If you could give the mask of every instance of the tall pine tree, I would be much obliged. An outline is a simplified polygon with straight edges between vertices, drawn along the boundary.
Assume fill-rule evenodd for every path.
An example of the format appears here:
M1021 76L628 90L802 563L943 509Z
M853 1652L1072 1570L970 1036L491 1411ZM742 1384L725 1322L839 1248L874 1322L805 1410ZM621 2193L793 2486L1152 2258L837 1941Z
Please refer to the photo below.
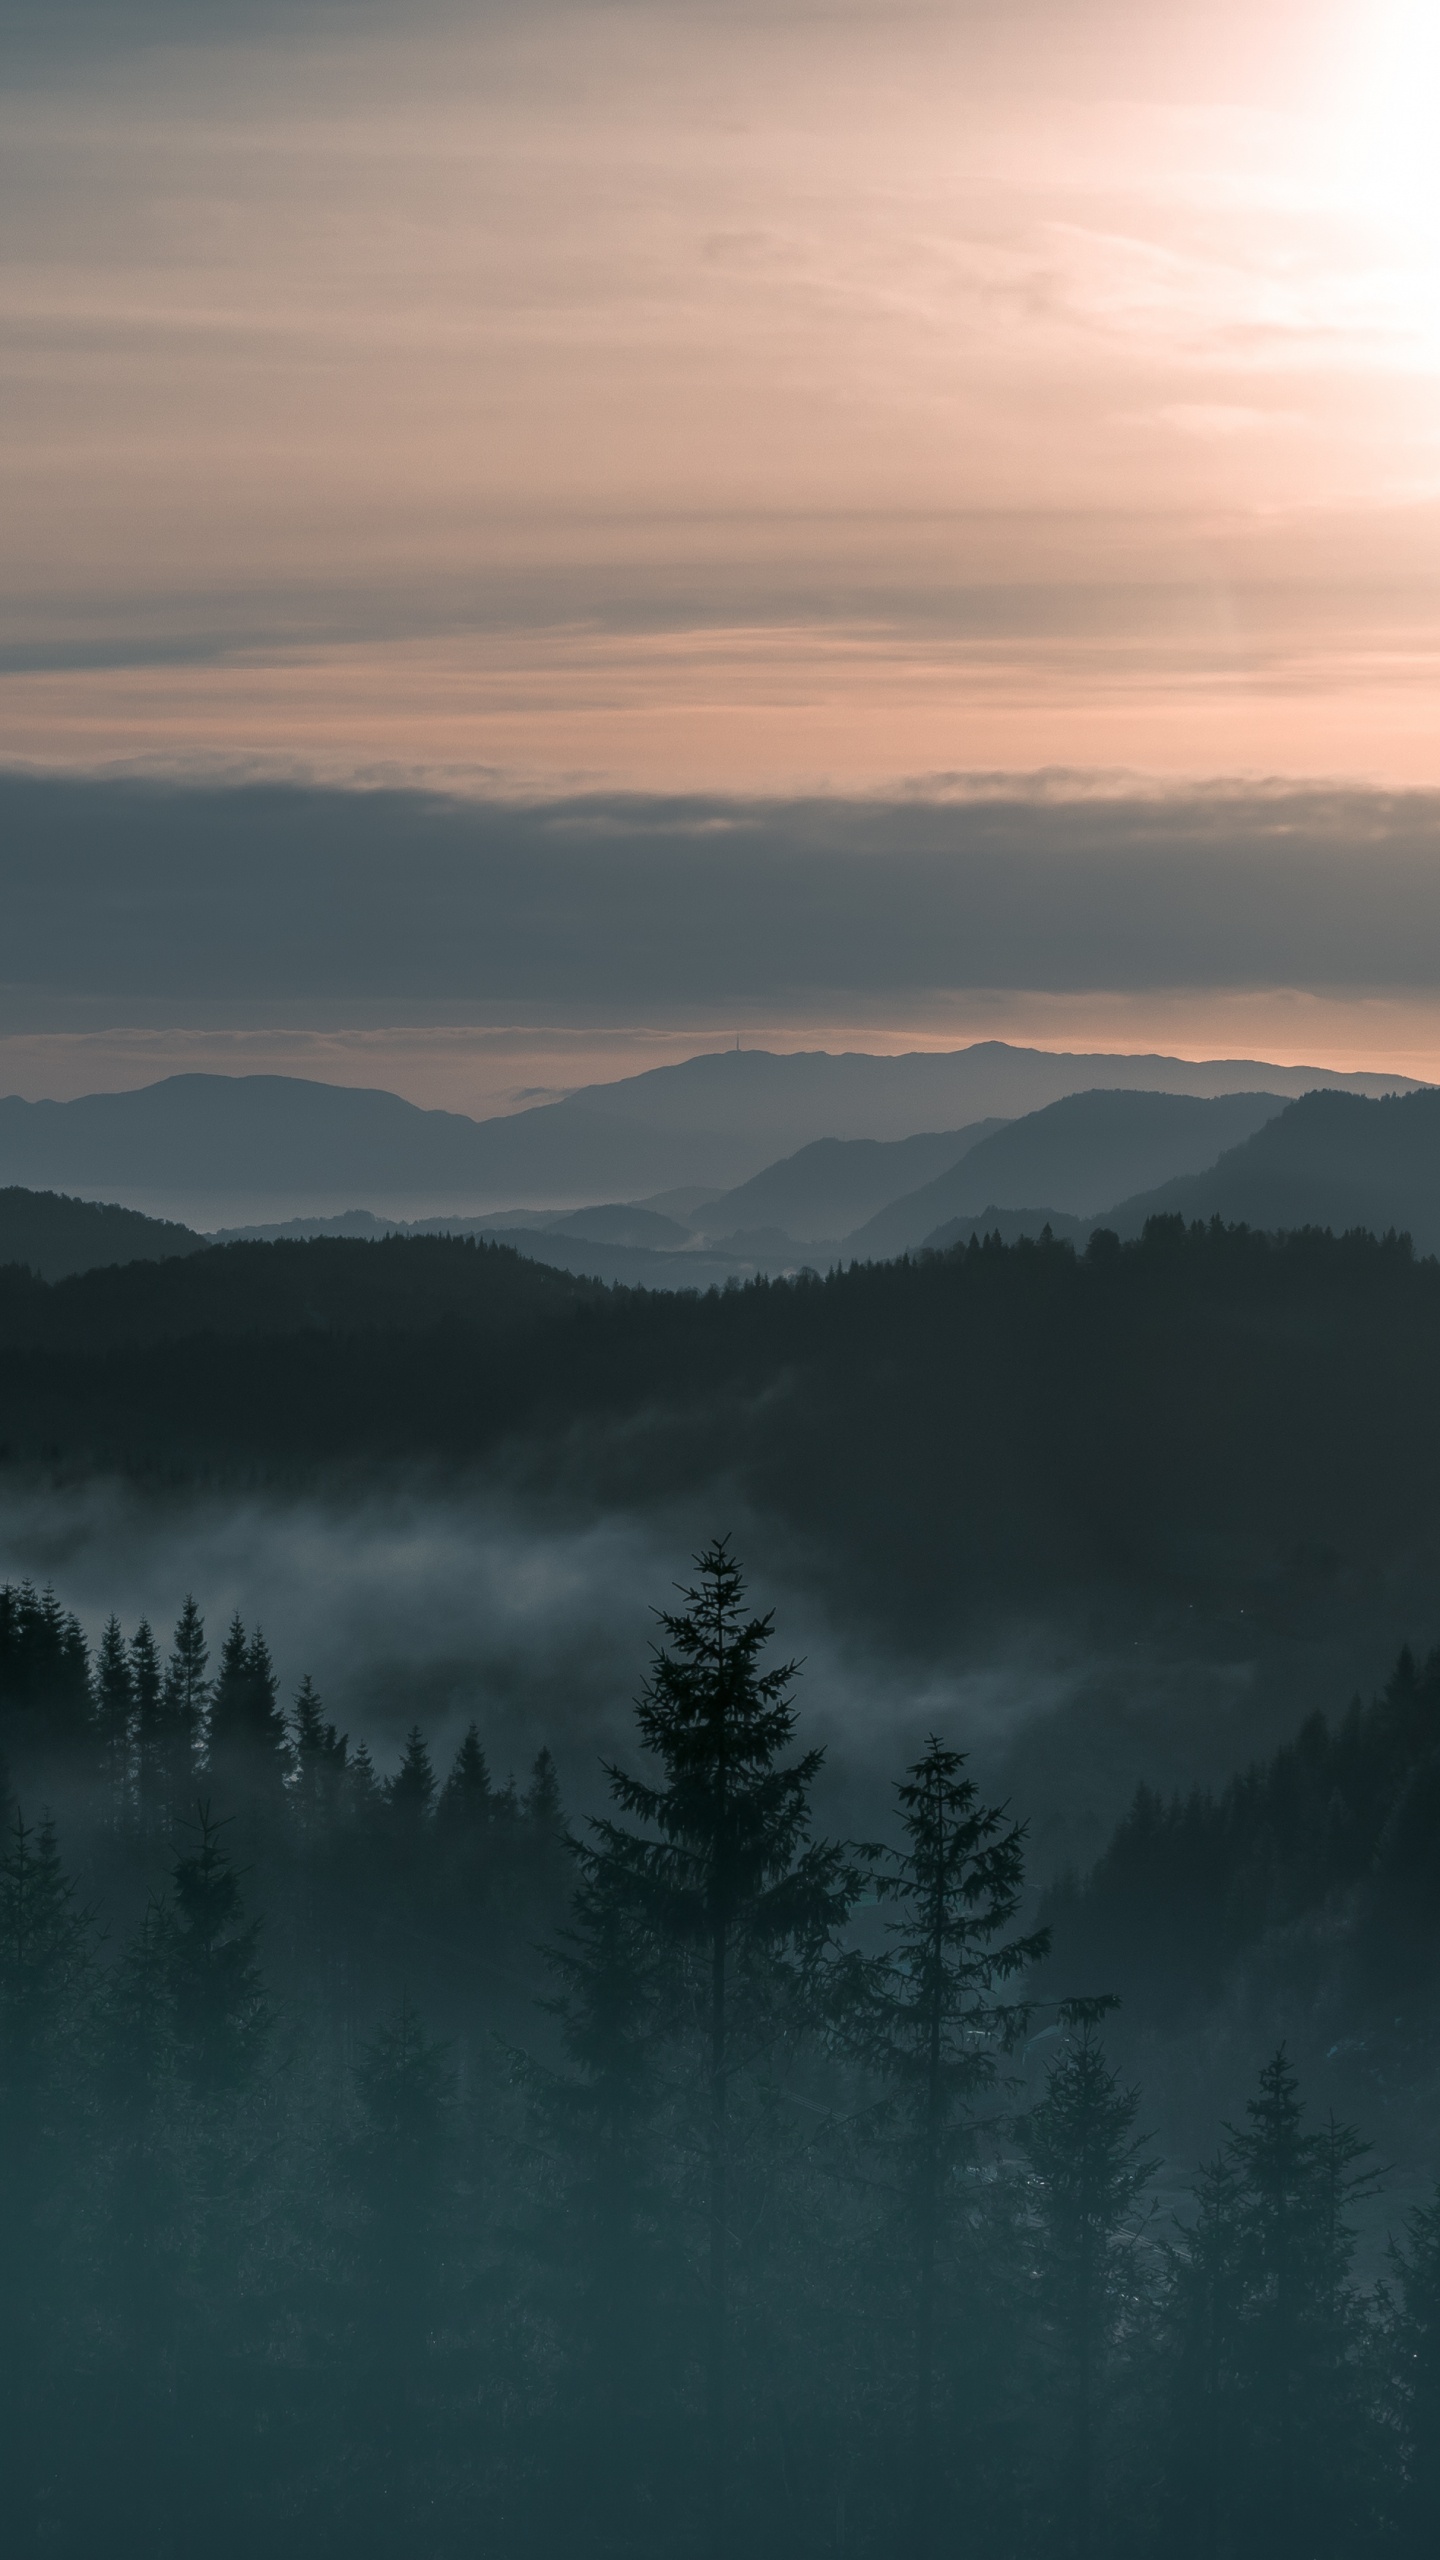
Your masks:
M888 1954L875 1965L849 2031L862 2059L890 2085L895 2096L888 2115L898 2134L898 2177L904 2199L913 2310L912 2470L914 2547L928 2554L939 2531L941 2469L937 2441L937 2326L941 2281L964 2168L973 2157L976 2104L996 2088L1001 2064L1025 2011L996 1998L997 1987L1029 1971L1048 1951L1047 1931L1008 1934L1020 1912L1024 1886L1024 1828L981 1800L960 1754L933 1737L896 1789L904 1847L882 1853L874 1889L891 1911Z
M592 1825L596 1885L647 1929L669 1962L676 2013L689 2019L698 2047L705 2170L703 2375L707 2441L705 2541L716 2560L731 2548L732 2278L734 2248L734 2103L738 2076L762 2059L787 2020L803 2017L809 1991L859 1885L841 1850L811 1838L810 1794L824 1756L814 1749L787 1763L797 1719L789 1694L797 1664L762 1665L774 1620L746 1614L744 1577L725 1540L696 1558L698 1577L680 1611L659 1613L663 1637L637 1710L640 1739L659 1767L656 1779L609 1767L611 1795L629 1823L607 1818Z
M1144 2297L1135 2248L1143 2191L1159 2164L1134 2130L1140 2103L1138 2091L1122 2089L1099 2040L1093 2016L1082 2010L1077 2037L1049 2072L1043 2099L1018 2126L1019 2143L1032 2168L1031 2204L1040 2308L1047 2336L1049 2379L1061 2424L1046 2431L1057 2450L1054 2548L1076 2560L1090 2560L1102 2531L1106 2421L1112 2367L1125 2330Z

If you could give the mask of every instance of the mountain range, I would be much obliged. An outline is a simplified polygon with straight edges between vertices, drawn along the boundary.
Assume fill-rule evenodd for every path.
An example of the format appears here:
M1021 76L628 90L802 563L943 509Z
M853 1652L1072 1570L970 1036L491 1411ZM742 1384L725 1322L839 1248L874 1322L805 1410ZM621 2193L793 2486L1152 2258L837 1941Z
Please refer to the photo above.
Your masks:
M1440 1251L1440 1089L1375 1099L1320 1089L1294 1101L1259 1093L1203 1098L1113 1090L1075 1095L1007 1124L893 1141L816 1141L728 1194L662 1193L672 1206L615 1200L564 1211L525 1210L402 1221L364 1210L231 1229L209 1237L128 1209L16 1187L0 1192L0 1263L24 1263L49 1280L101 1265L184 1256L211 1242L380 1237L389 1233L485 1236L560 1270L633 1286L701 1289L809 1265L885 1260L918 1247L942 1249L976 1234L1053 1235L1082 1246L1097 1225L1133 1237L1157 1214L1276 1230L1309 1226L1408 1231L1421 1251ZM946 1171L900 1194L838 1241L793 1231L903 1185L939 1155L953 1158ZM770 1210L768 1227L732 1227L734 1217ZM973 1204L943 1216L958 1194Z
M205 1227L334 1214L362 1206L394 1218L643 1199L682 1186L729 1192L819 1139L904 1141L928 1132L964 1133L983 1121L1024 1116L1078 1091L1104 1088L1209 1097L1263 1092L1293 1097L1321 1082L1362 1095L1405 1088L1409 1080L1235 1061L1042 1052L987 1041L954 1051L895 1056L724 1050L581 1090L565 1099L484 1121L415 1106L392 1094L282 1077L175 1076L137 1090L58 1101L0 1100L0 1184L73 1192ZM839 1232L885 1205L868 1196ZM731 1228L774 1222L742 1211ZM943 1168L927 1160L924 1179Z

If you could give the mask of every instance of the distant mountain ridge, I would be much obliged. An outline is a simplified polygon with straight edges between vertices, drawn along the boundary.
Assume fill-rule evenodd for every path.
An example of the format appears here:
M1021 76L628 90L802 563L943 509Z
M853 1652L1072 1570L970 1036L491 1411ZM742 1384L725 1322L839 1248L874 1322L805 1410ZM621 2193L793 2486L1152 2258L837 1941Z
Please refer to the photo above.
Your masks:
M1314 1227L1409 1232L1419 1252L1440 1253L1440 1090L1426 1089L1371 1100L1325 1089L1306 1095L1206 1169L1121 1201L1102 1220L1124 1237L1138 1235L1149 1217L1168 1214L1275 1230Z
M1214 1164L1219 1155L1287 1108L1284 1097L1266 1092L1211 1097L1101 1089L1067 1096L988 1135L944 1174L910 1195L897 1198L844 1241L844 1251L862 1258L885 1258L930 1240L935 1230L989 1208L1029 1210L1038 1203L1071 1219L1093 1216L1117 1198Z
M707 1204L694 1222L699 1231L715 1240L745 1229L776 1227L798 1241L833 1239L934 1175L947 1170L1007 1123L987 1117L964 1129L893 1140L828 1138L816 1140Z
M859 1053L720 1051L581 1090L564 1100L488 1121L420 1108L386 1092L283 1077L176 1076L127 1093L90 1095L67 1102L0 1100L0 1182L96 1195L203 1226L368 1208L400 1216L634 1199L684 1185L730 1190L819 1139L901 1139L1029 1113L1082 1088L1120 1088L1210 1096L1261 1089L1292 1096L1321 1081L1365 1093L1407 1088L1412 1080L1271 1067L1254 1062L1046 1052L985 1041L959 1050L883 1057Z

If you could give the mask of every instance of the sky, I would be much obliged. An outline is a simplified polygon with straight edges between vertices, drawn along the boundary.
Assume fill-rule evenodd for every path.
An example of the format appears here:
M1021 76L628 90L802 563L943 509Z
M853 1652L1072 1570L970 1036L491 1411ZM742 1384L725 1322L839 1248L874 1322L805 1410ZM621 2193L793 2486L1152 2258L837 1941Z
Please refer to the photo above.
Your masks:
M185 811L219 934L263 914L264 845L226 833L236 877L221 898L203 858L220 790L238 823L265 779L310 791L297 876L335 879L336 791L358 812L371 957L303 987L277 944L221 990L169 954L163 915L149 989L123 964L70 981L61 945L0 971L0 1087L39 1094L142 1080L175 1064L278 1065L486 1109L723 1039L886 1048L1002 1036L1440 1070L1440 947L1398 890L1391 950L1377 954L1370 907L1434 865L1440 788L1440 14L1429 0L766 0L524 0L0 0L0 769L92 784L122 869L137 862L133 789L159 781ZM465 932L424 980L373 965L398 938L417 816L442 801L473 811L487 845L515 812L605 811L588 836L595 965L579 985L568 908ZM696 842L721 807L771 849L748 879L750 941L724 973L675 967L695 920ZM1037 907L999 952L985 918L1022 845L1068 867L1069 961ZM1131 947L1135 877L1099 860L1095 810L1146 811L1145 962ZM870 864L868 895L837 914L812 844L817 803ZM72 857L32 806L11 856L38 894ZM942 926L913 881L916 810L956 891ZM1317 937L1283 839L1360 930ZM780 968L804 882L826 964ZM1212 908L1164 902L1204 836ZM920 972L873 919L893 908L930 947ZM999 804L1032 815L986 851L974 813ZM659 871L639 858L681 804L689 813ZM473 917L493 881L482 861L460 904Z

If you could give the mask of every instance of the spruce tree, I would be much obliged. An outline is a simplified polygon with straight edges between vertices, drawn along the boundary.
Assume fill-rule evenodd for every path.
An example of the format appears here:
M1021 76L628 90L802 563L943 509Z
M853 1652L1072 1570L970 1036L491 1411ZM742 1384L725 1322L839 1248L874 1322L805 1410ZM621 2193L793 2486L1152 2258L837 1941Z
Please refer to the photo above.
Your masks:
M1052 2381L1061 2409L1056 2549L1091 2560L1103 2507L1102 2460L1108 2385L1118 2343L1142 2296L1135 2251L1140 2199L1158 2164L1134 2129L1140 2103L1138 2090L1122 2090L1088 2014L1082 2014L1078 2037L1048 2073L1044 2097L1016 2129L1032 2172L1030 2202L1036 2238L1036 2271Z
M324 1716L322 1703L308 1673L302 1679L292 1709L293 1800L302 1840L312 1850L331 1833L338 1818L349 1757L348 1737Z
M627 1881L597 1848L576 1841L572 1850L579 1869L568 1924L545 1953L559 1985L547 2006L560 2023L566 2067L529 2069L528 2085L545 2152L557 2165L558 2196L546 2191L539 2242L562 2296L570 2427L557 2468L557 2493L591 2513L597 2550L637 2552L648 2546L643 2517L664 2467L672 2384L665 2255L673 2239L665 2138L668 2009L665 1956Z
M1372 2370L1367 2311L1350 2275L1356 2238L1347 2214L1375 2188L1375 2174L1361 2166L1368 2149L1351 2128L1331 2119L1317 2131L1307 2129L1295 2074L1282 2047L1266 2065L1243 2127L1228 2127L1223 2150L1227 2230L1207 2235L1211 2250L1223 2247L1232 2309L1223 2355L1231 2377L1221 2493L1204 2501L1216 2524L1216 2549L1259 2554L1292 2537L1297 2548L1339 2560L1375 2528L1368 2400ZM1195 2290L1182 2259L1180 2301ZM1187 2238L1181 2252L1192 2257L1195 2243Z
M881 1853L874 1890L895 1915L888 1922L889 1954L875 1966L848 2032L860 2055L894 2090L890 2116L898 2131L898 2173L905 2204L913 2315L912 2476L915 2544L923 2554L935 2545L940 2505L937 2440L937 2318L943 2265L962 2172L974 2156L976 2104L996 2088L1002 2060L1027 2012L995 1997L997 1987L1026 1973L1049 1951L1046 1930L1007 1935L1020 1912L1024 1886L1024 1826L1009 1820L1003 1808L982 1804L961 1755L933 1737L896 1789L905 1846Z
M130 1804L132 1756L135 1736L135 1700L132 1659L117 1618L112 1614L105 1626L97 1652L94 1669L94 1716L102 1778L112 1822L122 1824Z
M283 1803L291 1765L286 1721L278 1703L278 1686L266 1641L258 1627L248 1639L238 1611L227 1633L211 1707L208 1738L209 1778L224 1802L235 1808L254 1808L273 1815Z
M411 1726L398 1770L385 1784L384 1792L387 1805L397 1825L403 1826L407 1833L417 1831L426 1824L434 1806L436 1781L427 1743L419 1725Z
M744 1577L725 1540L697 1557L698 1584L683 1591L684 1609L658 1613L663 1636L636 1712L641 1742L660 1767L655 1780L609 1766L611 1797L639 1831L611 1818L592 1823L596 1883L648 1931L668 1961L677 2013L690 2019L699 2045L706 2189L703 2248L707 2546L718 2557L730 2548L732 2376L730 2291L733 2248L734 2094L738 2074L759 2060L786 2020L803 2018L812 1985L859 1885L841 1850L810 1838L810 1794L824 1755L815 1749L784 1762L798 1720L789 1695L797 1664L761 1665L774 1628L772 1615L746 1616Z
M523 1802L523 1815L538 1841L561 1837L565 1828L558 1774L554 1759L548 1747L542 1747L536 1756Z
M470 1722L442 1788L437 1802L437 1819L443 1832L454 1838L467 1838L491 1821L493 1806L492 1786L486 1756L480 1742L477 1724Z
M1195 2184L1193 2217L1167 2251L1167 2319L1173 2347L1170 2404L1166 2410L1172 2522L1177 2545L1198 2560L1217 2560L1226 2547L1234 2481L1240 2334L1244 2288L1241 2265L1240 2172L1223 2147L1200 2172Z
M164 1838L193 1811L200 1758L204 1749L210 1690L207 1675L208 1652L203 1619L193 1597L187 1596L173 1635L153 1728L147 1740L142 1736L138 1780L144 1826L153 1835Z
M166 1982L172 2011L177 2069L197 2098L218 2104L246 2087L251 2080L271 2026L258 1954L260 1922L245 1916L241 1885L208 1804L200 1805L194 1827L195 1846L176 1857L165 1919Z
M151 1789L147 1783L161 1745L163 1721L163 1675L158 1651L149 1621L142 1618L130 1642L130 1665L134 1699L133 1800L143 1819Z

